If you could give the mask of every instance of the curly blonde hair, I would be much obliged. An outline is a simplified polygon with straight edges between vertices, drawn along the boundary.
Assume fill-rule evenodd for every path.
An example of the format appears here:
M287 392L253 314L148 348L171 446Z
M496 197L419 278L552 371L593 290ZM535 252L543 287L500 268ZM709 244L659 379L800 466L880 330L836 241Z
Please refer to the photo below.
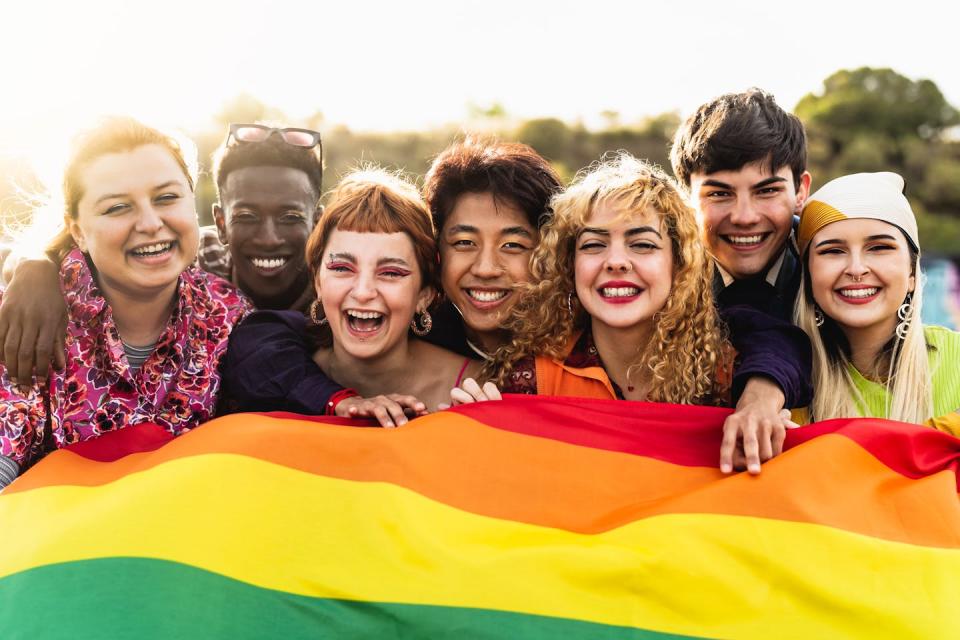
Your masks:
M522 286L521 295L504 327L512 331L512 340L500 348L482 373L503 385L519 360L532 354L563 358L575 333L590 326L590 318L576 297L574 270L575 240L595 209L602 204L616 208L624 218L649 211L659 216L672 245L675 271L670 293L664 307L654 316L655 330L650 342L638 351L628 371L628 376L638 373L650 379L647 400L687 404L719 404L725 402L729 387L729 371L733 353L714 305L712 290L713 266L704 249L694 212L684 201L675 182L658 168L622 152L607 156L579 174L570 188L552 199L553 218L541 228L541 240L531 257L531 283Z

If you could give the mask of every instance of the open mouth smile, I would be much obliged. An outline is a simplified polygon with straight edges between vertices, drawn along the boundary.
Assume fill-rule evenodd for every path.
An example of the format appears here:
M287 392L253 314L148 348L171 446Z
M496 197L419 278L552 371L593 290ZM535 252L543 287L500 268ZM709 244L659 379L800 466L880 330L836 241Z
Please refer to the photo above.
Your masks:
M374 335L382 328L385 318L385 314L377 311L354 310L350 309L345 312L348 330L353 334L361 338L368 338Z
M601 298L606 302L617 304L622 304L630 302L638 298L644 290L636 285L630 283L620 282L611 282L599 287L597 290Z
M463 290L472 304L479 308L490 308L498 305L509 296L512 290L506 289L482 289L468 288Z
M163 261L170 255L177 244L177 241L163 241L136 247L127 252L138 260L146 262L159 262Z
M765 232L747 235L743 234L736 235L722 234L720 237L726 242L731 245L737 250L751 250L761 246L772 233L770 232Z
M253 257L249 258L250 263L260 272L266 275L271 275L278 272L284 268L290 260L289 256L278 256L276 257Z
M879 287L859 287L847 287L834 290L838 297L845 302L853 304L865 304L876 298L882 288Z

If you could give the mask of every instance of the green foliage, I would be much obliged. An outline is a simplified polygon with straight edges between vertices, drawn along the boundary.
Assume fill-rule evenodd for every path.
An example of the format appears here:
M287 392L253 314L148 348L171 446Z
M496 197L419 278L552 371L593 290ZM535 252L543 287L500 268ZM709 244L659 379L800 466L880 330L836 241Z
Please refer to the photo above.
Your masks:
M914 205L914 210L917 216L919 237L925 255L937 255L957 257L960 243L960 216L942 215L927 212L922 208Z
M926 251L950 255L960 255L960 144L955 135L960 115L931 80L912 80L892 70L864 68L838 71L825 80L822 92L804 95L794 111L806 124L809 140L809 166L814 179L814 188L837 176L855 172L894 171L904 176L907 194L917 214L922 243Z
M913 81L888 68L878 69L863 67L858 69L838 71L824 81L824 91L820 94L808 94L800 100L795 111L808 127L826 132L836 144L845 144L859 135L873 136L879 134L895 139L917 136L926 139L932 138L946 128L959 122L957 110L947 103L937 86L930 80Z

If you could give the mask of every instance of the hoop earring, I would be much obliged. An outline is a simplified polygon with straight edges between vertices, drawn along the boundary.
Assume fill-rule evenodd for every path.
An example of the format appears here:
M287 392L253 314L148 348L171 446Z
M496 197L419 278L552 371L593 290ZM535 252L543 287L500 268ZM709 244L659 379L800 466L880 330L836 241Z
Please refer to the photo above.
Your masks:
M410 326L415 335L422 337L428 334L432 328L432 318L429 312L425 310L416 314L411 321Z
M312 302L309 308L309 316L314 325L318 326L322 326L327 323L327 319L323 313L322 304L320 298Z
M896 327L895 332L899 340L905 340L913 317L912 296L912 292L908 292L904 302L898 309L897 316L900 321Z
M822 311L818 305L815 305L814 314L814 322L817 327L821 327L825 321L825 317Z

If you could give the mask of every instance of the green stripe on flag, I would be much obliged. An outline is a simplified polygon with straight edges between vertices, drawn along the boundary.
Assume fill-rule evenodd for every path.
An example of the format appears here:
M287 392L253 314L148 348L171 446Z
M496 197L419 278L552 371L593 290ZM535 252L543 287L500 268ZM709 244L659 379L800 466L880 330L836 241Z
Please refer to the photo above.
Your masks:
M258 587L190 566L162 560L135 558L105 558L38 567L0 579L0 639L15 640L136 638L140 640L180 638L186 639L323 638L444 638L549 640L685 638L689 637L567 619L481 609L313 598Z

